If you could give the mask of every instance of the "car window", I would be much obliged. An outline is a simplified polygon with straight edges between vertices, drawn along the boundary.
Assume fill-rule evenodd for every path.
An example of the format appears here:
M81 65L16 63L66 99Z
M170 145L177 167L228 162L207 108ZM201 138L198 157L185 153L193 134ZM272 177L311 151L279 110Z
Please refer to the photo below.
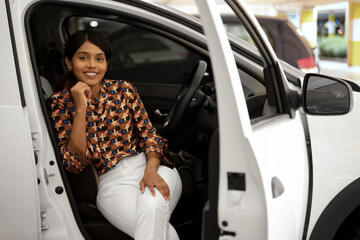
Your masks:
M251 38L246 30L242 24L233 22L225 22L224 25L227 32L246 41L250 43L254 43L253 42Z
M226 16L228 15L223 15L222 17L225 28L227 32L252 44L254 44L254 43L251 37L241 22L236 16L232 15ZM261 27L268 39L273 49L275 50L275 42L270 30L264 24L260 24Z
M190 49L173 40L163 36L158 33L139 27L120 22L96 18L84 17L73 17L69 19L67 26L70 34L78 30L94 30L102 32L109 40L111 45L113 54L106 77L117 79L129 80L134 82L182 84L189 77L190 71L202 57L198 54Z

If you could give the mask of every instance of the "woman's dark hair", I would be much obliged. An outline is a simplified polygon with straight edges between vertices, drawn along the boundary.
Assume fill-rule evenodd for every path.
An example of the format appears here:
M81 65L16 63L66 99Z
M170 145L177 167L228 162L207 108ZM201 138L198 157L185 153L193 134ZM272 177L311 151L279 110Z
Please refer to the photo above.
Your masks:
M111 50L109 42L105 36L98 32L86 30L82 30L76 32L69 37L65 45L64 55L70 60L71 60L75 53L81 45L87 41L88 41L95 45L103 51L105 55L106 60L109 61L111 57Z
M70 62L74 55L81 45L87 41L95 45L104 52L107 63L110 59L112 54L110 44L105 36L98 32L86 30L81 30L72 34L68 39L65 44L64 56L67 57ZM63 82L64 82L67 89L69 89L76 84L78 80L77 80L72 72L69 72L65 74Z

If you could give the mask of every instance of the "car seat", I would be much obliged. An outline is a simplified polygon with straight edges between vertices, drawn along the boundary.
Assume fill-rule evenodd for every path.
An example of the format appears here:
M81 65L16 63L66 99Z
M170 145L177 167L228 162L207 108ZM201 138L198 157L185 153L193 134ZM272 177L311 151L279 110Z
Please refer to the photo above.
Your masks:
M34 49L37 67L40 76L44 78L51 80L49 81L44 81L41 78L42 87L45 92L46 96L50 96L47 91L50 88L56 91L62 90L61 81L65 70L65 66L64 59L62 53L64 48L56 41L58 41L50 30L45 30L44 24L36 14L32 14L30 22L31 44Z
M42 89L42 92L45 100L47 100L54 92L52 87L48 80L45 77L41 76L40 77L40 81Z
M270 106L269 103L268 99L266 98L264 105L263 110L262 116L271 116L277 114L277 110L276 106Z
M119 230L112 225L105 219L96 206L96 199L98 188L98 175L93 164L89 164L83 171L78 174L74 174L67 172L67 176L74 199L76 203L81 220L84 227L92 239L97 240L132 240L132 238L123 232Z

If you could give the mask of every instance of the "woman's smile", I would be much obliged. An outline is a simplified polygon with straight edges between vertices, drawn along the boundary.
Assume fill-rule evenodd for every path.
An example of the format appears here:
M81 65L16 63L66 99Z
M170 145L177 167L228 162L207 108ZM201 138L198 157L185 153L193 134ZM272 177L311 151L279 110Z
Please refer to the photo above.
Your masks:
M96 78L98 75L98 73L96 72L84 72L85 75L90 78Z

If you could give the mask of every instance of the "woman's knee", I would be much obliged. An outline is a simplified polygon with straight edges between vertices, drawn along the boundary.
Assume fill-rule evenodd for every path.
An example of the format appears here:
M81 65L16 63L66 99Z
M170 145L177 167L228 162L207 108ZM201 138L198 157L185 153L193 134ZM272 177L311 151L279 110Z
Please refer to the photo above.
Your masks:
M178 172L175 168L172 169L168 167L164 166L160 166L158 172L159 174L169 186L170 190L177 191L181 191L182 187L182 185L179 173Z
M165 213L170 215L169 208L169 200L168 202L156 188L155 191L155 197L153 196L148 188L146 188L144 193L140 195L137 204L137 212L140 212L149 214L153 215Z

